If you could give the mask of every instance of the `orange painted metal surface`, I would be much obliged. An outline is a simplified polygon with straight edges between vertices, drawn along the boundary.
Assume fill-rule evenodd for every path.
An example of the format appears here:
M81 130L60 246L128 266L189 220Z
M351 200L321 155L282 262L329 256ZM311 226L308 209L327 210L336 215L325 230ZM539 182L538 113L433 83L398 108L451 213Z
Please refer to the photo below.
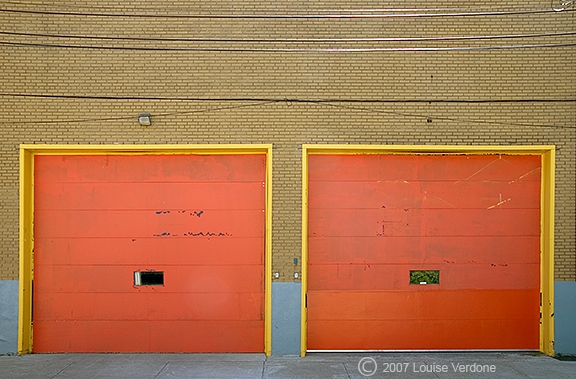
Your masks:
M264 352L264 336L265 155L142 155L42 156L35 156L35 231L33 320L34 352ZM134 286L134 271L164 271L164 286Z
M308 350L318 350L539 349L540 235L540 157L516 155L397 155L372 154L368 155L309 155L308 312ZM440 284L410 284L410 270L440 270Z

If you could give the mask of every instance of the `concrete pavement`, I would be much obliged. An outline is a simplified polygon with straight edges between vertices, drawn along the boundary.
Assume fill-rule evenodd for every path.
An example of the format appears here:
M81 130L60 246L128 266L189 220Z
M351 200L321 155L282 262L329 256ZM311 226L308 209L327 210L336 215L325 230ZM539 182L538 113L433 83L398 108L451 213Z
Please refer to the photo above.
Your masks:
M530 378L569 379L576 378L576 361L561 361L543 355L528 353L311 353L306 358L274 356L266 358L263 354L32 354L20 356L0 356L0 379L7 379L154 379L183 378L190 379L292 379L296 378L315 379L406 378Z

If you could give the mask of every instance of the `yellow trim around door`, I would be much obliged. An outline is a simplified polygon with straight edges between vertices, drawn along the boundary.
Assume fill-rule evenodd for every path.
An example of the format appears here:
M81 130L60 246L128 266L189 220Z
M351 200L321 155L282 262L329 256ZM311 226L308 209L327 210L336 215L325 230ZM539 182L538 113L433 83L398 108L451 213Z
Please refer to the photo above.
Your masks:
M540 351L550 356L554 356L554 244L554 229L555 175L555 150L553 146L550 149L542 153L541 192L541 287L541 302Z
M307 292L308 270L308 148L305 144L302 149L302 181L303 185L302 190L302 255L301 260L302 268L301 297L302 301L301 306L301 328L300 351L300 356L305 357L307 350Z
M272 277L272 144L188 145L37 145L20 145L20 197L19 256L20 260L19 275L18 349L19 354L31 353L33 348L32 319L32 290L34 275L34 240L34 155L139 155L160 154L164 155L177 154L212 155L217 154L266 154L266 192L265 215L266 225L265 248L265 302L263 351L268 357L271 353L271 309L272 297L271 293Z
M554 356L554 197L555 175L555 146L551 145L527 146L463 146L455 145L445 146L423 145L336 145L304 144L302 148L302 283L301 326L301 344L300 355L305 357L307 350L307 313L308 247L308 155L313 154L407 154L412 155L427 154L457 154L480 155L495 154L518 155L541 155L541 190L540 283L541 300L540 307L541 314L540 331L540 351L550 356Z

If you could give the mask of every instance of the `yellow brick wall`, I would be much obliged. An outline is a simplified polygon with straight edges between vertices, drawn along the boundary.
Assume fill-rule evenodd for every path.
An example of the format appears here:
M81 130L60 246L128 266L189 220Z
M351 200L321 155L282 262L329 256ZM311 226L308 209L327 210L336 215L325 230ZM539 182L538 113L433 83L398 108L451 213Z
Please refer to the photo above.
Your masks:
M301 255L301 143L522 145L553 144L557 146L555 255L557 280L576 280L575 226L576 34L576 11L552 12L550 0L515 3L507 1L303 1L273 2L249 1L147 1L121 2L106 1L12 2L0 5L0 202L1 206L0 279L16 279L18 274L18 146L22 143L152 143L273 143L273 270L281 273L280 281L291 281L293 272L302 270L292 262ZM142 127L137 122L138 113L152 113L152 127ZM480 36L504 36L508 38L476 38Z

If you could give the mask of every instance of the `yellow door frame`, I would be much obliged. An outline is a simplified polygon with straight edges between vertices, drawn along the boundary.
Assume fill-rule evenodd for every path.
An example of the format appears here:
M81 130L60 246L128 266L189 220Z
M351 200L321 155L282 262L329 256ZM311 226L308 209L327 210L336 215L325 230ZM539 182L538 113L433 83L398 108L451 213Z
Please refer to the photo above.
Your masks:
M442 154L461 155L541 155L541 187L540 208L541 212L540 255L540 290L541 294L540 309L541 320L539 333L540 337L539 351L551 356L554 354L554 208L555 168L555 146L550 145L534 146L460 146L408 145L326 145L304 144L302 149L302 279L301 330L301 348L300 355L305 357L307 350L307 306L308 256L308 159L309 155L322 154L326 155L345 154L394 154L417 155Z
M18 325L18 354L32 353L33 347L32 316L32 288L34 276L34 156L39 155L170 155L182 154L205 155L240 154L266 154L265 205L265 303L263 351L267 356L271 356L271 315L272 293L271 289L272 279L272 144L186 145L46 145L23 144L20 148L20 189L19 262L19 302Z

